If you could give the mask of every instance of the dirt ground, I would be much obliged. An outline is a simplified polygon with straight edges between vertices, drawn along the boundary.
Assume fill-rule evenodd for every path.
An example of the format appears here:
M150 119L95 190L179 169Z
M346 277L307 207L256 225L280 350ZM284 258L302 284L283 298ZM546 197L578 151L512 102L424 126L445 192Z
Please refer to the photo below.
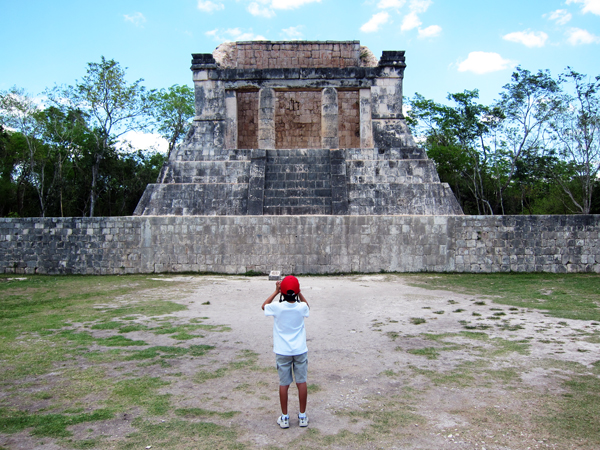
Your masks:
M576 362L590 367L598 358L599 345L575 338L577 328L597 328L588 322L553 318L536 311L514 310L486 299L485 305L475 305L482 298L409 286L405 277L393 275L300 277L302 291L312 308L306 323L309 352L309 384L318 387L309 396L307 411L311 427L324 435L334 435L343 430L358 433L371 425L368 414L351 415L346 413L398 407L388 401L407 389L417 395L411 400L399 400L411 413L424 419L408 423L398 435L397 448L450 449L490 449L569 448L574 443L557 442L549 435L532 432L532 417L536 412L536 398L561 394L562 372L546 361ZM177 314L184 318L207 316L214 325L228 324L232 332L206 336L217 348L215 359L230 360L243 348L259 353L259 365L267 367L275 365L272 347L272 318L264 316L260 305L273 290L275 283L265 278L216 278L202 281L185 300L189 310ZM295 418L297 410L296 390L290 390L291 428L280 430L275 423L278 413L276 371L264 373L237 371L234 376L212 380L190 388L191 392L183 402L188 406L198 406L209 402L211 408L243 411L232 420L246 430L244 439L258 447L287 445L307 431L298 427ZM470 349L483 343L455 336L451 340L465 345L455 351L441 351L436 360L406 352L411 349L428 348L435 344L423 338L423 334L455 334L465 330L463 320L490 327L484 331L492 341L496 338L531 343L527 353L508 352L496 357L487 353L488 370L517 370L517 376L514 382L497 382L492 378L475 383L437 382L421 372L452 373L459 365L479 360L481 356ZM507 412L515 418L501 424L488 423L489 409ZM502 319L514 329L499 328L497 320L486 319L499 311L506 314ZM388 448L389 441L383 439L381 448ZM424 318L424 323L413 323L415 318Z
M275 422L279 414L278 381L272 348L272 317L265 317L260 306L276 285L266 277L160 276L171 281L173 287L164 291L165 299L185 304L188 309L169 316L178 324L205 317L204 324L227 325L231 331L203 333L204 337L185 341L185 345L208 344L216 347L202 358L181 358L174 367L147 366L144 375L168 378L171 383L159 392L172 394L171 403L174 408L200 408L212 411L242 411L232 417L214 416L209 421L238 429L239 440L252 448L279 448L306 443L309 447L354 448L521 450L542 448L565 449L593 449L585 440L572 440L556 433L540 419L554 410L547 402L566 393L563 383L575 373L594 376L593 365L599 358L600 343L581 336L598 335L600 323L549 317L538 311L495 304L493 299L410 286L411 277L384 274L328 277L300 277L301 289L311 307L306 323L309 353L308 429L297 427L297 390L290 388L290 428L282 431ZM252 352L258 355L252 370L236 368L219 377L197 382L198 371L210 373ZM84 424L80 428L101 427L97 433L119 437L135 430L128 421L120 418L101 424ZM172 337L139 331L126 334L128 338L145 340L149 345L176 345ZM27 448L26 432L0 443L13 448ZM43 449L61 448L48 443ZM395 420L386 421L387 414Z

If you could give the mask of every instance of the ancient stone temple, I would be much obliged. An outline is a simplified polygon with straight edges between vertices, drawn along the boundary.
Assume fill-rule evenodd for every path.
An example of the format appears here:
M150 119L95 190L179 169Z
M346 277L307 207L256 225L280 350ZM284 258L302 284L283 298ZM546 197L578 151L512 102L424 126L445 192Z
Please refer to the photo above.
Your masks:
M384 51L379 61L357 41L325 42L292 41L288 42L255 41L223 44L212 54L194 54L191 66L195 88L196 117L184 142L172 153L157 182L148 186L135 211L135 215L461 215L462 211L449 186L440 182L434 164L416 144L408 129L402 113L402 86L405 67L404 51Z

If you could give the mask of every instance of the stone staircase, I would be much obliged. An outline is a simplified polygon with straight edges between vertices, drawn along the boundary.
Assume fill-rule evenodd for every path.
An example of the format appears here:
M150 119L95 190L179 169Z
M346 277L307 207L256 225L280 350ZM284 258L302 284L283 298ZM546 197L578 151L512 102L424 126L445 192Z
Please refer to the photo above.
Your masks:
M332 193L331 172L330 149L301 149L299 150L267 150L266 155L264 194L263 214L268 215L332 215Z

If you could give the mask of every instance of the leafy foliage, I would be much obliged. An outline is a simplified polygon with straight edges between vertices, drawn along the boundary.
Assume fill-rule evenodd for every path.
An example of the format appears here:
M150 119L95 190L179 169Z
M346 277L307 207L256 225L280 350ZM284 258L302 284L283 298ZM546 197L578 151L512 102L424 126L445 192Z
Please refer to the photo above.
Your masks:
M421 138L430 158L435 161L441 181L449 183L466 214L541 214L598 213L600 200L597 190L600 186L600 76L593 81L569 68L555 80L547 71L531 72L518 66L500 94L500 98L495 104L488 106L477 103L478 91L474 90L448 95L449 105L437 103L418 94L411 100L408 121L417 137Z

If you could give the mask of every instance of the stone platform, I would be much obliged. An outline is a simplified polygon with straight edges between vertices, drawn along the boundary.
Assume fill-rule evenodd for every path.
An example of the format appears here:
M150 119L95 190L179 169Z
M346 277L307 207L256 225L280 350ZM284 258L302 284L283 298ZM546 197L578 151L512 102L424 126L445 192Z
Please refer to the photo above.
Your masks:
M600 272L600 215L542 216L352 216L318 215L296 216L247 216L159 216L76 218L0 218L0 273L33 274L116 274L180 272L206 272L240 274L250 271L268 273L273 270L281 270L283 274L331 274L349 272L557 272Z
M140 215L374 215L398 214L419 215L462 215L462 209L447 184L440 182L434 164L415 143L402 114L402 83L405 65L403 52L385 51L379 61L356 41L332 42L304 42L243 42L224 44L212 54L195 54L192 64L196 98L196 114L191 130L183 143L171 154L157 182L148 186L134 213Z

